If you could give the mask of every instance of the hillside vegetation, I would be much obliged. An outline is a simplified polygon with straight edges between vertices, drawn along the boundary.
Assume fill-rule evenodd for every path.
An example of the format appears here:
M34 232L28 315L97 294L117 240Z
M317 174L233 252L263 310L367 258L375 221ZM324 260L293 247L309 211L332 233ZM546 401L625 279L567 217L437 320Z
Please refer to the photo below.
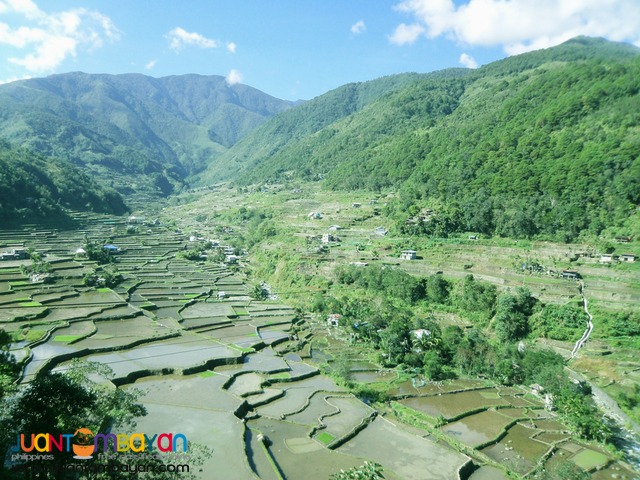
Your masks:
M257 165L239 177L240 184L323 178L325 186L334 190L399 189L399 200L388 206L404 233L443 235L463 231L515 237L545 236L568 242L577 238L582 232L596 234L608 227L622 227L640 201L640 132L638 128L640 61L637 48L595 39L577 38L560 46L502 60L465 75L425 76L416 78L410 85L386 94L362 109L309 133L309 125L291 131L287 140L270 143L266 133L297 113L297 108L266 123L225 155L225 159L236 154L248 165ZM243 145L252 145L252 155L247 157ZM427 209L433 212L428 218L419 214Z
M182 185L188 176L201 170L210 162L269 117L290 107L292 102L277 99L250 87L242 85L229 86L222 76L189 75L154 78L137 74L113 75L98 75L75 72L0 85L0 135L9 141L43 154L65 159L85 168L100 180L111 181L115 173L136 176L136 182L152 191L157 190L166 195ZM132 184L124 179L121 184Z
M85 210L107 213L122 214L127 210L122 198L117 192L99 186L78 168L63 160L45 157L24 149L11 148L6 142L0 141L0 218L1 222L18 221L29 221L59 219L64 216L64 209Z
M359 112L386 95L414 84L421 80L428 80L464 77L471 72L464 69L450 69L428 74L409 73L389 76L361 83L351 83L335 89L276 116L254 131L210 165L200 176L199 183L239 177L245 174L250 178L259 178L266 173L259 165L267 160L270 165L286 159L287 169L295 168L299 163L305 168L313 152L304 149L309 136ZM305 173L307 177L317 173L307 169ZM284 166L277 171L283 171Z

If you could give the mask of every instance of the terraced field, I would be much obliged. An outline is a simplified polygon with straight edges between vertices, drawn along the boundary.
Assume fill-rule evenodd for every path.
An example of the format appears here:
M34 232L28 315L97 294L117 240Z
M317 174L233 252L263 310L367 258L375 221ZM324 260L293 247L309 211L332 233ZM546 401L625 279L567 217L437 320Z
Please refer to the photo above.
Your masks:
M286 304L252 300L242 275L223 263L184 260L179 253L192 247L187 235L158 225L132 230L124 220L95 216L81 216L83 228L77 231L41 231L33 229L0 232L0 249L20 245L40 253L50 265L53 281L31 280L21 273L20 267L30 265L31 259L0 263L0 324L14 339L10 349L22 365L21 383L27 383L47 370L64 371L75 358L108 365L115 375L111 381L117 388L141 390L148 415L137 420L136 431L184 433L190 441L209 446L211 453L201 468L201 478L243 479L252 478L327 479L332 473L362 464L366 459L384 464L387 478L444 478L455 478L459 469L470 461L468 457L376 418L378 413L321 373L317 363L309 358L310 325ZM117 245L121 252L114 256L115 265L125 280L113 289L86 287L82 278L96 268L96 264L75 252L82 246L84 237ZM375 432L381 424L404 445L417 444L404 452L415 456L420 468L407 469L403 462L391 461L384 447L386 440ZM438 471L425 470L424 447L441 453Z
M256 301L242 269L254 267L242 255L237 266L206 260L188 261L179 254L194 248L193 235L158 224L131 227L124 219L78 214L79 229L71 231L40 230L36 227L0 231L0 251L15 246L31 248L43 255L55 279L50 283L25 276L20 268L31 260L0 262L0 327L13 335L12 353L23 365L21 382L25 383L47 370L65 370L74 358L107 364L114 371L113 385L125 389L140 389L148 415L139 419L137 431L176 431L211 449L200 476L230 479L325 479L337 471L375 461L383 466L386 479L502 478L506 469L521 476L568 461L598 478L632 479L637 475L623 463L591 445L581 443L544 408L543 400L525 389L497 387L483 380L469 379L431 383L420 378L408 380L396 371L383 370L368 358L352 358L352 382L388 393L392 400L386 405L369 406L322 372L345 350L345 341L327 330L326 324L301 315L280 300ZM523 250L462 240L449 246L433 245L418 261L400 263L409 272L422 275L442 271L452 278L470 273L499 285L528 285L542 300L562 303L577 294L571 282L513 271L512 262ZM292 199L281 203L290 225L300 230L296 235L316 236L334 222L342 224L341 245L333 247L313 273L322 273L328 264L355 261L397 263L394 240L372 235L377 219L344 207L354 200L347 197L327 202ZM113 289L87 287L82 280L97 264L76 253L85 238L117 245L121 250L113 259L125 280ZM633 271L619 270L609 283L602 267L585 258L580 264L597 279L588 285L597 301L608 300L614 280L623 284L618 293L624 304L637 302ZM575 253L560 251L557 245L536 245L540 258L564 266ZM229 191L209 208L225 209L239 200ZM329 212L321 222L310 220L299 211L318 210ZM495 261L468 266L478 255ZM442 320L464 326L465 320L452 316ZM481 468L472 473L471 461ZM258 202L274 202L264 195Z

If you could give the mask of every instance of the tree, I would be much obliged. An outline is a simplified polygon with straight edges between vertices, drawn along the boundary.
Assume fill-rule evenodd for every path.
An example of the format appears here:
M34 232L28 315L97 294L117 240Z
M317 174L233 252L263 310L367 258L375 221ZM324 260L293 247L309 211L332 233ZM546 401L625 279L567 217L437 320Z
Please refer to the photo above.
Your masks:
M81 427L87 428L94 432L102 431L108 426L135 426L135 418L146 414L146 410L141 404L137 403L138 393L105 386L90 380L90 376L97 375L108 378L114 374L106 365L75 361L66 373L55 373L47 372L38 376L7 400L7 406L2 413L0 421L2 435L0 439L0 451L6 452L9 445L14 445L18 434L45 433L72 433ZM51 451L54 458L52 465L61 465L68 460L68 452ZM60 478L54 468L42 473L42 478ZM10 470L3 472L3 478L14 478Z
M4 330L0 329L0 400L2 400L5 395L10 393L15 390L14 382L18 373L18 368L16 364L15 359L9 352L6 347L10 342L10 337Z
M537 301L531 294L527 288L521 288L516 289L515 295L507 294L503 294L499 296L494 323L494 328L498 337L501 341L512 342L520 339L527 335L529 330L528 317L532 314Z
M447 302L449 294L450 284L440 275L430 275L426 281L426 296L429 302L443 304Z
M338 473L331 475L330 480L382 480L384 479L382 466L374 462L365 461L363 465L358 467L354 467L346 471L342 470Z
M412 341L411 331L409 327L409 321L405 319L394 319L391 323L381 334L382 343L382 347L386 356L388 364L392 365L396 365L403 362L405 354L411 351Z

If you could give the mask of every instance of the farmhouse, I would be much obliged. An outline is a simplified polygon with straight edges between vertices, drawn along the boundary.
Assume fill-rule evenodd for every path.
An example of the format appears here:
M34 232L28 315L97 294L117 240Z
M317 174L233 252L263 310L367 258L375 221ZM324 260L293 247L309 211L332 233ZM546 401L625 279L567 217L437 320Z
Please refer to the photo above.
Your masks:
M339 321L342 317L342 315L340 314L329 314L327 318L327 325L330 326L336 327L339 325Z
M600 263L612 263L615 261L616 257L615 255L611 254L601 254L600 257Z
M575 271L565 270L561 272L561 278L566 279L573 280L577 280L581 278L580 274Z
M29 258L29 254L25 248L21 248L15 247L17 248L13 248L8 252L4 252L0 253L0 260L20 260Z
M412 331L412 333L414 337L420 340L425 336L427 337L431 336L431 331L426 329L417 329Z
M381 236L386 236L388 232L388 230L384 227L381 226L376 228L375 227L374 234Z
M399 257L403 260L415 260L417 257L417 251L413 250L403 250L401 253L401 257Z
M308 218L313 219L322 219L322 214L318 212L311 212L308 214Z
M623 262L627 262L631 263L635 262L636 256L633 254L622 254L620 257L620 261Z

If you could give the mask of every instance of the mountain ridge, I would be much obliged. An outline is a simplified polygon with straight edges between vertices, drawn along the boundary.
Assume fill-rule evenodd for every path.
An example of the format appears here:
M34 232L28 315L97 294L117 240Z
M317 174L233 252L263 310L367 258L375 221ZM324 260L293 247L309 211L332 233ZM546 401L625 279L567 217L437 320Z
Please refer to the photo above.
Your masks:
M189 176L198 171L263 121L276 113L292 107L296 103L278 99L246 85L229 85L223 77L193 74L156 78L134 73L117 75L73 72L0 85L0 137L43 154L66 159L102 177L100 165L114 172L127 174L162 175L165 187L168 182L176 188ZM168 188L163 193L169 193L174 188Z

